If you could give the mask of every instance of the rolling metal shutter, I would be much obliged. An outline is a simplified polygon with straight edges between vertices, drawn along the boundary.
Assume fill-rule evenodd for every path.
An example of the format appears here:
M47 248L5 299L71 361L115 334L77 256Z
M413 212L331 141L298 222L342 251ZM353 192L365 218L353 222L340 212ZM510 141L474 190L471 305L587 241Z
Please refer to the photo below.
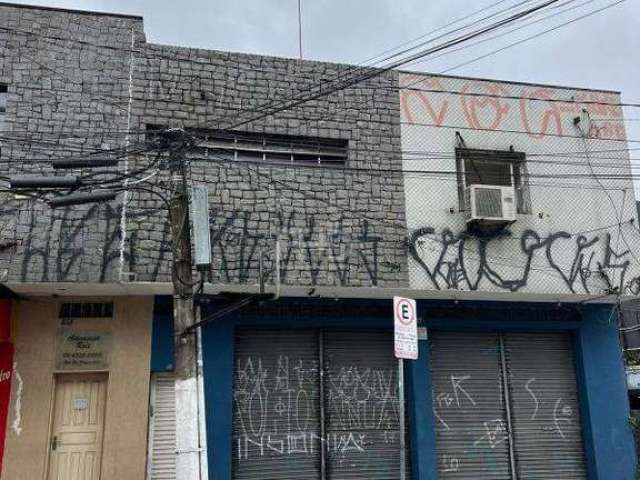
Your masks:
M281 331L239 331L236 340L234 394L233 435L233 478L237 480L317 480L320 475L319 387L318 354L319 336L317 332L297 330Z
M509 377L518 479L537 480L582 480L586 478L586 473L576 380L570 337L564 334L509 334L504 334Z
M585 480L586 474L576 382L569 334L431 332L433 390L433 404L436 427L439 479L468 479L551 480L564 479Z
M154 373L152 378L150 398L151 412L149 423L149 447L147 476L148 480L176 480L175 459L176 446L175 433L176 420L175 411L174 373Z
M436 426L436 437L439 478L444 479L511 480L506 404L504 400L498 334L488 333L430 332L433 392L433 407Z
M400 478L400 453L397 363L393 356L393 340L390 332L370 331L351 331L291 330L287 331L253 330L238 332L236 337L234 393L233 442L233 479L238 480L339 480L353 479L395 480Z
M324 349L326 424L328 479L335 480L365 479L372 480L394 480L400 478L400 444L398 408L398 365L393 353L393 335L388 331L339 331L327 331L323 338Z

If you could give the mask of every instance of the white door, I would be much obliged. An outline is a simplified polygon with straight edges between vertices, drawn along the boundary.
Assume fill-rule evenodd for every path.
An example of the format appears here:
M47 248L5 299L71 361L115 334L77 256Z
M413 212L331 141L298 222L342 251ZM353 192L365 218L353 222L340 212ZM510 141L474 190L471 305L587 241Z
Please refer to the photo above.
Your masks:
M56 377L53 419L50 444L48 480L100 480L100 474L105 413L107 374L65 374Z

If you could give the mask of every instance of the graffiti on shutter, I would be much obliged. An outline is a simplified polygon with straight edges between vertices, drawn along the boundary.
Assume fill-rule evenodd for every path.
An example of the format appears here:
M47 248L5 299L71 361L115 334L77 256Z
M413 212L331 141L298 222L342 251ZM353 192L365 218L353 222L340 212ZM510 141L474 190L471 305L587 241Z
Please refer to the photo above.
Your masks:
M576 381L569 334L440 332L431 331L433 410L435 421L439 479L529 479L554 480L558 478L584 480L586 476Z
M399 479L400 458L398 408L398 387L397 368L393 354L391 331L248 330L238 332L235 345L233 439L233 479L315 480L320 479L343 480L359 478L394 480Z

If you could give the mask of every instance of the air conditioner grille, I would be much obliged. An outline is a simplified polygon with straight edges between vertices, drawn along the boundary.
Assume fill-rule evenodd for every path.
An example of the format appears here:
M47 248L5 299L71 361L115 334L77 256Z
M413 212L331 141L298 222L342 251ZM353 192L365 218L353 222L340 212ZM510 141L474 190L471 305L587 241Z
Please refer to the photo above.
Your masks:
M476 215L479 217L488 217L499 218L503 216L503 211L501 199L501 190L493 188L475 188L475 197Z

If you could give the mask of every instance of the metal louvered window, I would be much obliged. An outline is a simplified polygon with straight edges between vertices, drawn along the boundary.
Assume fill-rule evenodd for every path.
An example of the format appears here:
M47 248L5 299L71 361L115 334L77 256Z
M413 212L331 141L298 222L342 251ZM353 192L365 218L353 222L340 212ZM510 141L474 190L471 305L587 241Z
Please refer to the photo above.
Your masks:
M236 161L262 162L307 165L321 165L337 167L345 165L348 157L348 144L347 140L257 133L219 130L221 131L212 131L199 132L195 134L204 138L197 150L215 157L219 156Z
M225 159L231 161L302 165L309 166L345 167L349 155L348 141L343 139L327 138L222 130L190 130L191 134L198 138L197 147L193 149L190 155L200 157L206 157L220 160ZM159 132L163 131L164 126L156 124L146 124L146 136L149 141L157 141Z
M435 415L439 479L543 480L571 479L584 480L586 475L576 380L569 334L431 332L433 394L433 410Z
M148 453L147 480L176 480L175 454L176 450L176 443L175 430L176 426L175 403L174 374L169 372L153 373L151 382L150 397L149 440Z
M393 354L392 333L385 331L304 330L277 331L275 330L239 331L236 339L233 434L233 478L257 480L342 480L353 479L392 480L400 478L400 456L397 364Z

